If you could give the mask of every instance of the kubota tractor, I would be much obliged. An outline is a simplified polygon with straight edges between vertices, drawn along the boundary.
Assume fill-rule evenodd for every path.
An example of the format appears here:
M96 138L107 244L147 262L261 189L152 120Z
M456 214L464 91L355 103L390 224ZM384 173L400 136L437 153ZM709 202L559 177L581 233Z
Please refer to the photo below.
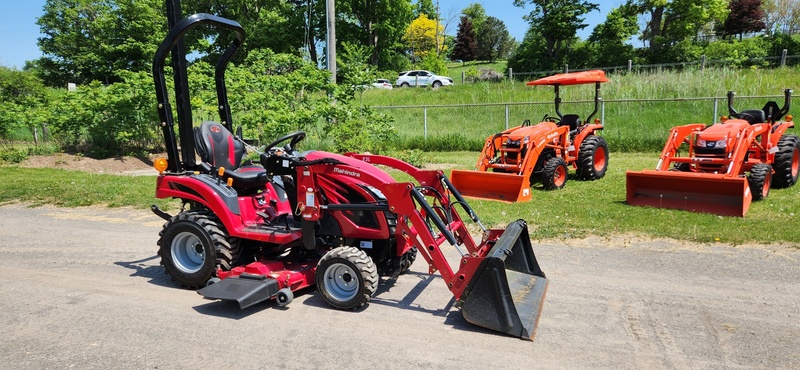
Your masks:
M772 187L785 188L793 185L797 182L800 163L800 141L796 135L786 134L787 129L795 126L789 114L792 90L786 88L784 92L785 100L783 108L773 101L768 102L762 109L737 112L733 107L734 92L727 92L729 116L712 125L692 124L672 128L655 170L631 171L626 172L626 198L629 205L677 209L730 216L745 216L752 201L766 198Z
M397 276L410 267L419 253L429 265L429 273L438 272L453 295L467 322L532 341L548 283L535 258L524 220L513 221L506 229L485 229L472 209L441 171L422 170L394 158L372 155L341 155L319 151L299 151L298 145L306 135L301 131L290 133L265 146L257 165L241 163L246 148L240 128L232 135L232 117L227 98L224 74L227 64L244 39L244 29L234 21L207 14L196 14L181 20L179 0L167 0L170 31L155 53L153 71L161 122L168 158L155 161L158 174L155 197L180 199L184 207L173 216L153 206L152 211L166 221L158 241L160 260L167 274L184 287L195 289L206 298L238 302L241 309L273 298L278 305L289 305L296 291L316 285L322 299L337 309L351 310L364 306L375 292L381 276ZM233 33L233 41L217 62L215 76L220 122L204 122L195 128L192 122L183 36L190 30L202 25L225 29ZM178 138L169 101L164 69L165 60L171 52L174 75ZM458 206L484 231L480 242L475 242L458 212ZM397 182L373 163L393 167L409 174L415 182ZM444 243L461 256L453 269L445 257Z
M541 182L545 190L554 190L564 187L568 174L568 166L574 167L578 178L582 180L594 180L602 178L607 170L609 155L607 143L598 133L603 127L599 120L591 121L598 110L600 98L600 83L608 81L602 70L559 74L528 82L527 85L552 85L555 89L555 116L545 115L540 123L532 125L528 119L521 125L488 137L474 170L452 170L451 180L464 196L482 199L491 199L512 202L532 200L531 184ZM563 86L595 83L595 108L584 121L577 114L562 114L560 110L561 100L558 87Z

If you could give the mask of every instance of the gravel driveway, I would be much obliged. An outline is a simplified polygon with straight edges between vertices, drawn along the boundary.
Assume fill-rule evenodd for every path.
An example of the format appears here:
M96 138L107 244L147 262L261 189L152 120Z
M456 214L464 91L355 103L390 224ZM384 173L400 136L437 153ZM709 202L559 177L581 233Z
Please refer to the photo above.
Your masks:
M427 275L427 265L421 259L394 282L384 280L370 305L356 312L330 310L313 288L299 293L287 308L278 308L272 301L240 311L236 305L205 300L192 291L178 289L161 271L155 245L163 221L145 210L93 208L68 209L7 204L0 207L0 329L0 368L24 369L67 368L93 369L126 368L317 368L340 369L430 368L434 369L545 368L604 368L627 369L694 368L733 368L800 369L800 250L792 247L738 247L619 237L615 238L533 242L541 266L551 280L535 342L530 342L494 333L468 324L452 305L452 297L440 277Z

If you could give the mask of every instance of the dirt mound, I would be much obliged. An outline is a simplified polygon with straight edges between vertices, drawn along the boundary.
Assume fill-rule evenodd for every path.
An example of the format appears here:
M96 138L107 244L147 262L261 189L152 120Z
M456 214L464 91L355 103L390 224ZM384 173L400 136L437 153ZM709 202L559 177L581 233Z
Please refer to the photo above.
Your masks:
M102 174L155 174L157 173L152 166L152 161L157 155L149 158L123 157L119 157L104 159L96 159L83 156L61 153L45 156L31 156L19 164L21 167L32 168L53 168L73 170Z

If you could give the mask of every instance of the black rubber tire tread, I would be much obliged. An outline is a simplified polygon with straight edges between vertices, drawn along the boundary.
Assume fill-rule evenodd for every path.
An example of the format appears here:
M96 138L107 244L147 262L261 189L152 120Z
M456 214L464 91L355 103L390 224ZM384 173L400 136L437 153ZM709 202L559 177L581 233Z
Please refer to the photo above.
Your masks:
M542 172L542 183L545 190L555 190L563 188L566 183L566 178L564 183L559 186L555 183L555 177L556 171L558 167L563 167L566 176L568 170L567 165L564 159L560 157L553 157L548 160L545 165Z
M162 227L157 244L159 248L157 253L161 258L160 264L164 267L164 272L183 287L194 290L204 287L209 280L216 275L216 267L229 271L240 254L238 239L229 237L223 226L215 216L205 211L185 211L174 216ZM187 274L180 271L175 267L170 250L174 231L172 229L190 227L191 223L199 227L203 235L198 235L204 244L210 241L210 245L204 245L206 252L210 252L209 248L213 248L214 260L204 261L204 265L197 273Z
M371 258L363 251L355 247L349 246L340 246L329 251L319 260L316 275L316 279L317 289L328 304L335 308L343 310L354 310L360 308L368 302L377 289L379 278L376 266ZM329 295L324 280L325 270L334 263L342 263L350 265L354 270L358 271L361 278L360 291L351 300L343 302L336 301Z
M779 151L775 154L774 165L774 171L772 185L775 188L787 188L792 186L797 182L799 173L792 177L792 170L794 155L795 151L800 151L800 139L795 135L782 135L777 145Z
M592 181L604 177L608 167L609 153L608 146L604 138L596 135L588 135L583 141L579 149L578 159L576 163L578 179L586 181ZM598 150L603 150L605 155L606 160L604 166L601 170L596 170L594 165L595 155Z
M688 172L691 170L691 166L690 163L676 163L673 168L674 171L684 172Z
M407 271L415 261L417 257L418 251L417 247L413 247L409 250L403 254L401 264L400 273L403 273Z
M772 165L760 163L753 166L747 178L748 183L752 196L752 200L757 201L764 199L768 196L769 188L767 188L767 195L763 194L765 186L770 186L772 173Z

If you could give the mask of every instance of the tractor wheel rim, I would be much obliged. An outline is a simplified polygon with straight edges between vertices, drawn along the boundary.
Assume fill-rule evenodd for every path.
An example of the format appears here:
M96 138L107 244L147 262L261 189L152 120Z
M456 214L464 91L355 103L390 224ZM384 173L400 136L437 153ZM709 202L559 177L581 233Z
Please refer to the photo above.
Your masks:
M595 152L594 161L594 167L596 171L602 171L606 164L606 156L604 151L603 150L599 150Z
M199 271L203 265L205 258L204 247L201 241L194 233L184 232L177 235L173 240L171 244L171 254L176 268L182 272L190 274Z
M554 183L556 186L560 186L564 184L566 180L566 172L563 166L559 166L555 171L554 178Z
M327 291L334 300L342 302L349 301L357 295L360 286L356 271L346 264L340 263L335 263L325 270L324 278L326 285Z
M800 149L795 149L792 160L791 167L791 174L792 178L796 178L798 175L798 171L800 168Z

